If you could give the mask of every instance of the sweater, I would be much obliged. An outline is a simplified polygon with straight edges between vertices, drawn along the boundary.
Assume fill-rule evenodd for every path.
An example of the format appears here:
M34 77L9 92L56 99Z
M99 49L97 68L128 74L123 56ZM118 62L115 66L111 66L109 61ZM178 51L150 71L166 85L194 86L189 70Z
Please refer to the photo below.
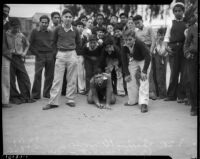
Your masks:
M145 44L138 39L136 39L134 46L134 51L132 56L134 60L139 61L145 60L144 66L142 71L143 73L147 73L147 70L149 66L151 59L149 49L147 48ZM130 55L130 51L128 47L127 46L123 46L121 50L121 55L122 63L124 70L125 76L130 75L129 69L128 68Z

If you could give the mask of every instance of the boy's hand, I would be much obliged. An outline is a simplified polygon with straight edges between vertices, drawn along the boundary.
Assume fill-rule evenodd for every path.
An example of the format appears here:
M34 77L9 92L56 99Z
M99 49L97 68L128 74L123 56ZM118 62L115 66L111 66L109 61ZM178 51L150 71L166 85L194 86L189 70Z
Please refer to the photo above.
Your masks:
M141 80L143 81L147 80L147 74L142 72L141 73Z
M125 77L125 81L128 82L130 82L132 80L131 75L129 75Z

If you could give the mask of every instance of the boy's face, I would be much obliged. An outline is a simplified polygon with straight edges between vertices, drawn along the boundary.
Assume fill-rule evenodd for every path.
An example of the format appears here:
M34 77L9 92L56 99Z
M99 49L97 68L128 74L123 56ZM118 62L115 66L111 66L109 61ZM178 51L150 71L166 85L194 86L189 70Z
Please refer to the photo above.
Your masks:
M135 28L135 24L134 24L133 20L128 20L127 25L128 28L130 29L134 29Z
M9 14L10 10L8 7L4 7L3 10L3 18L7 18Z
M104 32L102 31L97 31L97 36L101 39L103 39L104 35Z
M89 19L86 24L86 25L88 28L92 28L93 26L93 20L91 19Z
M177 19L182 19L184 12L181 7L177 7L179 6L175 7L174 7L173 11L174 15L176 18Z
M48 19L41 19L40 24L41 29L43 30L47 30L47 29L49 25Z
M73 20L73 16L69 13L67 13L63 15L62 18L64 24L67 25L71 25L71 24Z
M94 49L97 45L97 41L93 40L89 42L89 45L91 49Z
M81 21L86 27L87 21L87 19L86 18L82 18Z
M114 29L112 25L108 25L107 28L107 32L109 33L113 32Z
M52 17L52 21L55 26L57 26L60 22L60 16L57 14L56 14Z
M124 40L127 46L132 47L135 42L135 38L132 37L132 36L128 36L124 38Z
M114 50L114 46L110 44L108 44L105 49L106 51L107 52L109 53L107 54L111 54Z
M126 24L127 22L127 17L123 15L120 17L120 20L122 24Z
M97 16L97 24L102 25L103 23L103 17L101 16Z
M83 32L83 25L77 25L77 28L80 34L81 33Z
M135 27L141 29L143 26L143 21L141 20L136 20L135 22L134 20L135 26Z
M157 37L159 41L163 41L164 39L164 34L157 33Z
M117 17L113 16L112 15L110 22L111 23L116 24L118 20Z
M122 33L122 31L118 29L116 29L114 34L116 38L117 36L118 38L121 37Z
M11 29L11 33L15 34L19 32L19 28L21 27L18 26L11 26L10 29Z

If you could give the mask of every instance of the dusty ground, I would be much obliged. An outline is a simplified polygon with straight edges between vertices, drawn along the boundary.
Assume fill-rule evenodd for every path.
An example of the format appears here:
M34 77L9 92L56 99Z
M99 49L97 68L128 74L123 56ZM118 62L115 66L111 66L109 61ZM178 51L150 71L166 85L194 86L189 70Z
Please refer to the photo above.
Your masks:
M76 100L77 102L77 106L73 108L65 105L65 97L61 97L60 103L60 107L50 110L45 111L41 108L48 103L48 99L43 99L31 104L13 105L13 107L8 109L2 109L3 129L3 150L4 154L53 155L168 155L175 159L186 159L197 156L197 117L193 117L189 115L190 107L174 102L165 102L161 100L154 101L150 100L149 107L149 112L142 114L140 111L139 106L129 107L122 106L127 99L127 97L117 97L117 103L112 106L112 110L98 109L92 105L88 105L86 102L86 96L78 95ZM32 82L33 81L34 69L33 64L29 64L26 65Z

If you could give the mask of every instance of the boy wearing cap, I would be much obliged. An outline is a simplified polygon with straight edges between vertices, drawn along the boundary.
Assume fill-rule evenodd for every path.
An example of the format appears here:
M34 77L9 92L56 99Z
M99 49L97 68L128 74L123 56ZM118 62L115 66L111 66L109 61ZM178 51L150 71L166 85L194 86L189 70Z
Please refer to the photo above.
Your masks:
M96 19L97 25L93 27L95 28L92 29L92 34L96 34L97 29L99 28L103 28L104 33L106 30L106 28L104 24L103 26L104 20L104 16L103 15L99 13L99 15L98 13Z
M92 77L95 73L95 72L97 69L100 55L101 55L102 46L98 44L97 40L96 35L92 34L89 38L89 42L87 43L86 44L83 48L83 54L82 54L84 58L85 61L84 62L86 74L86 90L85 94L88 94L90 85L90 81Z
M20 31L20 22L18 18L10 18L10 28L6 33L6 40L9 50L13 50L11 51L12 57L10 67L10 102L15 104L28 103L32 103L36 101L32 99L31 98L30 92L31 86L31 85L29 77L24 64L24 58L26 55L29 48L29 43L27 39ZM18 91L16 85L16 79L17 77L17 82L19 87L20 93Z
M55 66L54 73L54 77L53 84L50 91L50 98L49 102L45 107L44 105L43 110L45 110L53 108L58 107L59 103L59 99L61 94L61 90L65 68L67 68L67 77L66 104L73 108L75 106L76 88L77 84L76 80L77 76L77 55L76 51L80 51L81 44L80 35L76 27L72 26L73 14L70 10L66 9L64 9L62 13L62 21L63 21L62 25L57 27L54 32L54 44L56 45L57 51Z
M184 33L186 26L185 22L183 22L183 18L184 10L185 8L183 3L179 2L178 2L174 4L173 9L173 13L175 17L175 18L172 22L167 28L164 40L169 57L169 63L171 72L169 86L167 92L167 98L164 99L164 101L171 101L184 102L184 99L186 96L185 90L183 84L184 63L183 48L185 38ZM179 76L180 73L180 82L178 82Z

